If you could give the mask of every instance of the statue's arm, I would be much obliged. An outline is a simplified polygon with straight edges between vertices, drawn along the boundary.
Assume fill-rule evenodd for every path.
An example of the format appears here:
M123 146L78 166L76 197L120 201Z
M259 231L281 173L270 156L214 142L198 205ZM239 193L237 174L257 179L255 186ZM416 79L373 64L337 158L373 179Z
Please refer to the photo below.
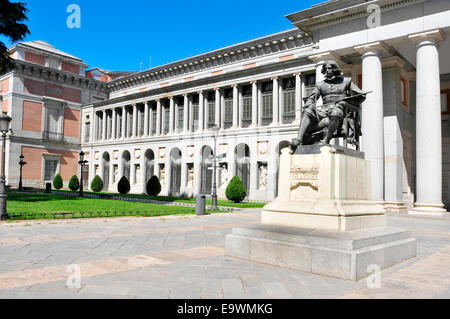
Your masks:
M321 93L320 88L316 84L312 93L308 98L306 101L305 106L305 108L314 107L315 107L317 101L321 95Z

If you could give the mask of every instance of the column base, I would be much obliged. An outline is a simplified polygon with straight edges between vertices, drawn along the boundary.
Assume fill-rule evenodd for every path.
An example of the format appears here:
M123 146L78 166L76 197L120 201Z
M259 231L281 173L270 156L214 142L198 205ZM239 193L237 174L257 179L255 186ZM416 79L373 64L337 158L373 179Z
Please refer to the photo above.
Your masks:
M401 202L385 202L385 205L386 213L408 213L408 209L405 203Z
M443 204L431 204L415 203L414 206L413 210L409 212L409 214L414 215L435 216L443 216L448 215L448 213L445 209Z

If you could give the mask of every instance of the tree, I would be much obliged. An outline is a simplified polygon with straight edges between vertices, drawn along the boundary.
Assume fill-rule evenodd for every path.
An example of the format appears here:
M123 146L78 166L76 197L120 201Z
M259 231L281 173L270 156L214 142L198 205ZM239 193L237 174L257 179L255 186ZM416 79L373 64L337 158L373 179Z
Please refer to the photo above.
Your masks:
M59 190L63 188L63 180L60 174L58 173L55 177L53 181L53 185L56 190Z
M77 176L75 175L73 176L72 176L69 182L69 189L73 191L74 192L78 191L78 190L80 186L80 182Z
M91 184L91 190L97 193L102 191L104 187L104 185L103 181L100 176L96 175L92 181Z
M242 202L246 196L246 189L241 180L239 177L235 176L236 177L233 177L226 189L226 197L231 201L238 203Z
M150 196L156 196L160 194L161 190L161 185L159 180L157 176L152 176L148 182L146 188L147 194Z
M23 2L12 3L8 0L0 0L0 36L3 36L7 38L13 43L24 39L25 36L30 33L28 27L21 22L28 20L26 14L28 10ZM9 72L14 66L14 61L9 57L6 45L0 40L0 75Z
M130 184L128 180L124 175L120 180L118 184L118 192L123 195L128 194L130 190Z

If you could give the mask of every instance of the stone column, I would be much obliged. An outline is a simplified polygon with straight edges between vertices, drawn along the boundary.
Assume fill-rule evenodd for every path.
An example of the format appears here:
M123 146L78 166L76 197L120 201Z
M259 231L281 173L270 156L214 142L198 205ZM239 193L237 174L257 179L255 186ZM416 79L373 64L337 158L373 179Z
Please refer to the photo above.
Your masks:
M198 92L199 96L199 119L198 132L203 132L205 125L204 126L205 114L205 104L203 91L200 91Z
M174 133L174 129L175 111L175 102L173 97L170 97L170 101L169 116L169 134L173 134Z
M133 119L132 136L133 138L137 137L137 125L138 121L137 120L137 104L133 104Z
M238 122L239 108L239 91L237 83L232 86L233 90L233 128L237 128L239 124Z
M149 125L148 134L149 136L153 136L153 121L154 115L153 111L151 107L151 103L148 103L149 120L148 127Z
M193 191L194 193L193 195L195 196L200 193L201 189L201 168L202 156L199 151L198 153L197 147L195 150L196 150L194 157L194 187Z
M116 129L117 131L117 117L116 108L113 108L112 111L112 126L111 139L116 139L117 134Z
M292 124L299 124L301 120L302 102L303 97L302 86L303 79L302 78L301 73L296 73L294 74L295 78L295 120Z
M362 106L361 124L362 130L361 150L365 152L366 160L370 161L371 167L371 176L372 200L379 202L384 202L384 124L383 83L381 57L382 53L388 50L387 46L381 42L377 42L354 48L362 54L362 77L363 85L362 90L365 92L373 91L368 95Z
M260 81L257 85L258 97L258 126L262 126L262 119L263 111L262 94L261 83Z
M192 132L193 132L194 128L194 114L192 98L193 97L189 98L188 97L189 111L189 131Z
M252 122L251 127L255 127L258 126L258 83L257 81L253 81L251 82L252 86Z
M144 104L144 136L149 136L149 104L150 103L146 102Z
M183 132L188 132L189 130L189 98L187 94L185 94L184 96L183 94L184 100L184 107L183 112L184 110L183 127Z
M247 195L250 196L252 196L257 189L258 181L258 167L256 157L253 157L250 163L250 174L249 191Z
M413 213L420 214L443 215L445 211L442 201L442 142L441 119L440 76L438 43L446 39L446 35L442 30L438 29L418 34L408 36L416 45L416 55L417 59L416 68L416 163L417 170L416 175L416 187L417 197Z
M102 113L102 135L101 140L106 140L106 131L107 127L106 114L106 110L103 110Z
M122 119L121 117L122 123L121 134L121 138L124 139L126 138L126 116L127 118L126 106L122 107Z
M223 107L223 105L221 105L221 93L220 88L215 88L215 125L217 125L220 129L221 122L220 124L221 112L221 107Z
M239 116L238 118L239 128L242 128L243 126L243 95L242 91L243 87L241 85L238 89L238 96Z
M220 102L222 107L221 108L221 115L220 126L221 130L224 130L225 128L225 95L223 94L221 94L221 100Z
M180 191L180 195L183 196L188 194L186 194L187 178L187 166L186 162L187 154L184 152L181 153L185 155L182 157L181 170L181 175L180 184L181 182Z
M162 134L161 131L161 102L158 98L157 103L157 114L156 131L156 136L158 136Z
M280 124L280 117L279 119L280 112L279 93L279 88L278 77L274 77L272 78L273 84L273 119L271 125L276 125Z
M167 195L171 196L170 195L171 189L172 168L172 166L170 153L168 150L168 148L166 148L165 165L165 177L166 191Z

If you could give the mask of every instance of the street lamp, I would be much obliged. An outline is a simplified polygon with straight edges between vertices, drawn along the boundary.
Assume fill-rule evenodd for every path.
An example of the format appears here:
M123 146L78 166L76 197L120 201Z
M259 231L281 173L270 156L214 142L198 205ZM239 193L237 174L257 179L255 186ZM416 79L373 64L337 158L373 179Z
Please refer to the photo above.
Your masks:
M2 113L0 117L0 131L2 134L2 153L1 164L0 187L0 219L3 221L8 219L8 215L6 209L7 203L7 199L5 183L5 161L6 135L10 130L10 123L12 119L6 113Z
M82 150L79 154L79 162L78 162L81 168L80 173L80 181L79 196L82 197L83 197L83 174L84 166L89 162L86 160L84 160L85 153Z
M20 170L19 187L19 191L22 191L23 190L22 183L22 172L23 166L27 164L28 163L24 161L24 157L22 153L19 158L20 158L19 164L20 166Z
M221 129L217 126L214 126L212 129L214 140L214 153L213 158L214 162L213 171L213 184L212 205L212 210L217 209L217 203L218 205L217 198L217 182L216 178L217 164L217 158L218 160L217 153L217 140L219 133L219 129Z

